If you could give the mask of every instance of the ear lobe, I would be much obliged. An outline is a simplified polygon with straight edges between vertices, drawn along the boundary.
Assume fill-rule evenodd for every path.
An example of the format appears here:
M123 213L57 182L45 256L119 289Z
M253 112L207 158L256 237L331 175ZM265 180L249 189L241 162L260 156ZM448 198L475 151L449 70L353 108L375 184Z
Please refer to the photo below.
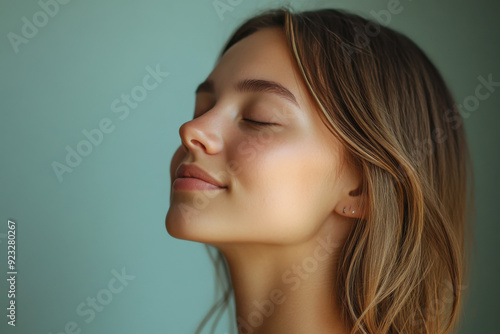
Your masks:
M364 218L363 212L361 208L356 205L348 204L344 205L340 205L336 211L337 211L337 213L343 216L350 218Z
M364 218L365 214L363 208L364 206L361 187L358 188L349 192L348 198L344 201L340 202L336 209L336 212L341 215L350 218Z

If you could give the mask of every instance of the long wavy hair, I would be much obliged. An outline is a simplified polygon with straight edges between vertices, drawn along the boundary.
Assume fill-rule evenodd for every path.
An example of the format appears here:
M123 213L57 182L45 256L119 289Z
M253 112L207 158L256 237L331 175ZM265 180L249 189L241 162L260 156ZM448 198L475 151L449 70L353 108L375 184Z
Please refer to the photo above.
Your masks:
M472 248L473 188L472 166L462 120L451 94L438 70L420 48L403 34L356 15L341 10L327 9L295 13L286 6L260 13L238 27L222 50L219 59L234 44L258 30L275 27L283 29L291 52L324 123L344 146L348 160L362 170L362 188L365 217L357 220L341 251L337 267L336 294L342 309L342 318L352 333L454 333L458 328L470 270L470 256ZM212 333L233 293L228 269L222 252L207 246L222 288L222 295L199 325L197 333L201 332L211 317L215 316Z

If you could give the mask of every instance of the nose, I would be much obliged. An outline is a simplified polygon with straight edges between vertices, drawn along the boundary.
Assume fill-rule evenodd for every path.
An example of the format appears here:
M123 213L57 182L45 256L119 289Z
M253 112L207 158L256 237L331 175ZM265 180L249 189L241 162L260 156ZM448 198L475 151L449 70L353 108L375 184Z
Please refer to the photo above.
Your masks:
M216 154L222 150L223 144L221 129L219 122L214 118L206 117L209 116L205 114L187 122L181 125L179 129L179 134L181 138L182 144L185 150L193 153L198 152L202 152L206 154L212 155Z

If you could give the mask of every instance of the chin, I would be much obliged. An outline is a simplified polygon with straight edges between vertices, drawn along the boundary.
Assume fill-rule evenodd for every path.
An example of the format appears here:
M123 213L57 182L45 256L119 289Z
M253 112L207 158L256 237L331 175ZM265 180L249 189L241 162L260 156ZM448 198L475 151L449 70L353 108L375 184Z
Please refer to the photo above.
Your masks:
M178 210L174 210L172 206L167 213L165 220L165 226L169 235L177 239L206 243L210 243L220 238L217 234L216 229L210 222L204 221L198 216L188 220L180 214Z
M186 226L187 222L186 222L178 215L172 212L173 208L171 207L167 213L165 220L165 226L168 233L171 236L178 239L190 240L189 235L189 226Z

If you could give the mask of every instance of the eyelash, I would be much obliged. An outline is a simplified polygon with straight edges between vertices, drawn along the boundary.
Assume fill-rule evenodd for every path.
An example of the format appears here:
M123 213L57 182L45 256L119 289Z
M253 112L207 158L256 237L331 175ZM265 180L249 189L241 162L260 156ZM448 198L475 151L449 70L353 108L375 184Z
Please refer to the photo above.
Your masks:
M256 125L261 126L274 126L278 124L274 123L271 123L261 122L249 119L243 119L244 121L249 122Z

